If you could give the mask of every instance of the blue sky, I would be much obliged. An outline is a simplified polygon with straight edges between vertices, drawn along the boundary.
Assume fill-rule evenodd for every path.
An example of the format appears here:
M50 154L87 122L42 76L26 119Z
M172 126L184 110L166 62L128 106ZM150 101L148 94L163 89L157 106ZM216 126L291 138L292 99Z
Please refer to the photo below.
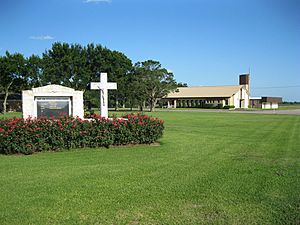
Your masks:
M10 52L20 52L27 56L34 54L41 54L55 42L78 43L84 45L90 43L101 44L111 49L123 52L134 62L152 59L160 61L164 67L172 70L177 81L186 82L191 86L204 85L233 85L238 83L238 74L247 72L251 69L251 96L258 96L265 95L281 96L288 101L300 101L300 1L294 0L197 0L26 0L0 0L0 55L5 54L6 49Z

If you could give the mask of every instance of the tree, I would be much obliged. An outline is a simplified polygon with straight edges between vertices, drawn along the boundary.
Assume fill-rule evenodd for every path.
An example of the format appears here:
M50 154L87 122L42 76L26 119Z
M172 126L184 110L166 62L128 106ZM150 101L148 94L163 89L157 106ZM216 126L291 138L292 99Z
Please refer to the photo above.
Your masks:
M148 60L143 62L139 62L135 64L135 73L136 79L140 81L138 90L140 91L140 95L144 97L147 102L148 102L150 107L150 111L153 111L158 100L177 88L177 85L172 72L170 72L166 69L161 67L161 64L157 61L152 60Z
M130 105L131 110L136 105L138 105L140 109L140 111L143 111L144 106L147 99L145 83L143 82L142 78L143 77L138 74L137 73L137 69L134 69L128 76L127 85L127 89L126 89L124 94L126 95L127 100Z
M177 87L172 73L161 67L159 62L151 60L136 63L134 68L130 59L124 54L120 52L111 50L100 45L89 44L84 46L77 44L59 43L59 42L53 44L51 49L45 51L41 58L37 55L33 55L26 59L20 53L12 54L6 53L6 55L0 58L0 87L5 93L5 111L7 97L10 90L18 91L25 87L28 88L50 84L58 84L84 91L84 95L85 99L89 99L94 105L98 105L99 101L99 92L89 91L89 84L93 81L99 81L99 76L101 72L108 72L108 81L118 82L118 89L109 92L110 103L115 104L117 110L119 100L124 104L128 101L132 107L137 103L142 109L147 101L152 112L158 100Z
M52 45L52 48L44 53L42 58L43 70L41 81L43 85L50 84L57 84L62 85L76 89L85 91L87 84L90 80L90 74L87 67L86 62L86 52L84 48L77 44L73 44L61 43L57 42Z
M124 54L120 52L111 50L106 48L104 48L100 45L89 44L86 48L87 50L87 55L88 65L91 75L91 81L99 81L99 74L102 72L108 72L108 81L117 82L118 86L118 90L110 91L109 94L110 102L114 102L110 100L114 100L116 109L117 109L118 105L118 101L120 98L124 102L126 97L124 94L127 89L127 83L129 71L133 69L131 60ZM93 94L91 92L90 96Z
M131 60L122 53L105 48L100 45L88 44L85 48L78 44L57 43L53 44L51 49L45 52L42 59L43 68L42 78L41 80L43 84L57 84L67 86L75 89L84 91L84 97L90 99L95 104L99 102L99 93L88 90L89 83L92 81L99 81L99 76L101 72L108 72L108 81L113 81L118 83L118 90L114 91L109 94L117 102L118 98L124 98L123 92L126 87L126 76L132 68Z
M188 84L186 83L179 82L178 84L177 82L177 87L188 87Z
M129 73L132 70L133 66L131 60L126 56L122 53L117 51L112 51L109 58L107 58L107 64L110 65L108 72L111 76L110 77L110 81L112 81L117 82L118 86L118 89L111 92L112 97L115 99L115 107L117 111L117 109L119 104L119 100L121 100L123 104L125 104L126 96L126 90L128 89Z
M42 80L43 72L43 68L42 60L39 56L35 55L33 55L26 59L26 67L25 65L27 83L29 87L29 88L43 86Z
M6 107L8 95L11 90L16 91L20 91L25 84L26 84L25 73L25 60L22 54L19 53L11 54L7 51L5 55L6 56L0 57L0 80L1 88L4 93L3 109L3 113L6 113Z

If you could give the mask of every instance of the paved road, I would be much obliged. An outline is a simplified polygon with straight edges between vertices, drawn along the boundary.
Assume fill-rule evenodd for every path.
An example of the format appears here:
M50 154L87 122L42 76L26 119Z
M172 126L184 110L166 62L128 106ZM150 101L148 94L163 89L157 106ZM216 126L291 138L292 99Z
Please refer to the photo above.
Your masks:
M233 113L237 113L256 114L261 114L286 115L300 115L300 109L281 110L248 110L250 111L243 110L231 110L213 109L196 109L182 110L178 109L174 110L162 109L164 110L156 110L159 111L178 112L214 112Z

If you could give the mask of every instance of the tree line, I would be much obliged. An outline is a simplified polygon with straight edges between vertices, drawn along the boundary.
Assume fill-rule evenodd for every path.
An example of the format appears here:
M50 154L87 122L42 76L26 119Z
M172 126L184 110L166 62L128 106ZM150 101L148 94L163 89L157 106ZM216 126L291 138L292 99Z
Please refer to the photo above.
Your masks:
M42 56L32 55L29 57L25 57L20 53L10 53L7 51L4 56L0 56L0 92L4 93L3 102L3 112L6 112L6 104L9 93L19 93L23 90L51 84L57 84L84 91L84 98L88 100L94 105L99 105L99 92L89 90L89 83L99 81L100 72L108 72L108 81L118 82L118 89L110 91L109 95L110 103L117 108L120 106L134 107L138 106L142 110L147 104L152 112L158 100L179 86L186 86L186 84L178 83L175 81L173 73L162 67L160 62L153 60L149 60L133 64L131 60L124 54L118 51L111 50L100 45L89 44L85 46L78 44L72 44L56 42L52 46L52 48L45 51Z

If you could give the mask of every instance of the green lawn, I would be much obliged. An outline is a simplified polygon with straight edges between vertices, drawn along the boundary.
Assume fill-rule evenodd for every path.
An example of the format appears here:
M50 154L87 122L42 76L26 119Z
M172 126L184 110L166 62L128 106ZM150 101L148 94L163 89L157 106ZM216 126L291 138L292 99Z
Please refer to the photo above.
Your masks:
M296 109L300 109L300 104L280 104L279 107L280 110L287 110Z
M6 113L4 114L0 113L0 119L5 119L15 117L21 117L21 113L19 112L8 112L10 113Z
M148 146L122 147L106 149L90 149L67 151L55 153L41 153L28 156L20 155L8 156L0 155L0 224L168 224L300 224L300 116L179 112L158 112L151 115L165 119L166 130L160 146Z

